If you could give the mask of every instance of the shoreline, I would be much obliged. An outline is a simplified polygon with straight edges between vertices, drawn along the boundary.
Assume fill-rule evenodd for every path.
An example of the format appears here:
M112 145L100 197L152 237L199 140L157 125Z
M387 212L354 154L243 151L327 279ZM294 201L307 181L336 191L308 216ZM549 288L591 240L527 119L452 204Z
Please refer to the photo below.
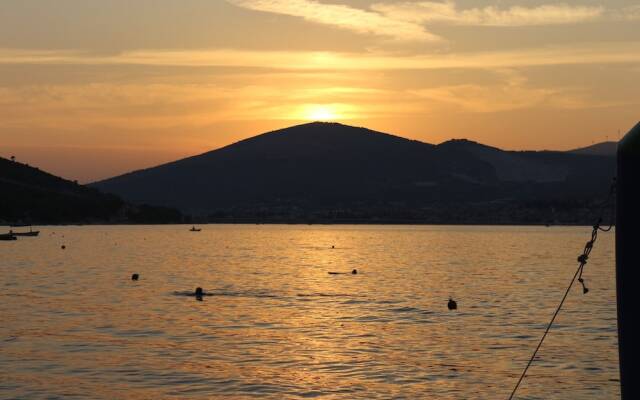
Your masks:
M507 227L511 226L538 227L590 227L594 224L584 223L538 223L516 222L495 223L473 222L442 222L420 221L394 220L369 221L355 220L331 221L311 221L259 220L229 219L231 220L200 221L161 223L142 223L120 222L84 222L80 223L76 222L58 223L34 223L30 226L36 227L75 226L167 226L174 225L191 226L195 225L199 226L210 225L254 225L311 226L315 225L326 226L348 226L352 225L373 226L483 226L490 226ZM18 230L25 228L23 227L11 227L10 225L0 223L0 228Z

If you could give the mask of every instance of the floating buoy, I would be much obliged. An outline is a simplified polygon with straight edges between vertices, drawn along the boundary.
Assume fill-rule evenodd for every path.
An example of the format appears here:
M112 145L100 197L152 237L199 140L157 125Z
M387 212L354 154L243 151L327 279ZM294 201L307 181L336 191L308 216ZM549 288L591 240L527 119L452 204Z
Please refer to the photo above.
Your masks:
M197 300L202 301L203 299L204 292L202 288L201 287L197 287L195 290L195 293L194 293Z
M447 305L449 310L455 310L457 309L457 305L456 301L455 301L451 298L449 298L448 305Z
M358 274L358 273L357 269L353 269L351 273L354 275Z
M66 248L65 244L64 246L63 244L61 247L62 250L65 250Z
M132 274L131 279L131 280L135 281L139 280L139 274L136 273Z

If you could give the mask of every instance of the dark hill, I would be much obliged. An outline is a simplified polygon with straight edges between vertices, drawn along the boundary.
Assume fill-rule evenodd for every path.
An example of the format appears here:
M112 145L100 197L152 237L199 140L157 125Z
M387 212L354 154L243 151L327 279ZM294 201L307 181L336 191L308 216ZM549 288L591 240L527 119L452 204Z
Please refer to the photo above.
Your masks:
M618 143L613 141L604 142L595 144L587 147L572 150L569 152L576 154L589 155L612 156L616 155Z
M152 200L157 204L175 206L189 212L202 213L235 207L256 207L282 205L308 206L329 205L362 201L393 200L396 193L418 196L425 193L431 197L434 192L424 189L444 180L454 172L462 176L474 174L484 180L493 180L491 168L485 163L470 159L452 162L438 153L433 145L365 129L330 123L312 123L263 134L208 153L149 169L131 173L94 184L105 191L115 193L135 202L148 202Z
M491 217L490 213L481 217L474 216L489 211L488 204L517 205L533 202L539 203L589 201L606 192L615 164L611 158L552 152L510 152L463 140L449 141L437 146L365 129L332 123L310 123L263 134L208 153L99 182L93 186L136 203L150 203L176 207L190 213L240 218L278 217L287 220L336 217L354 219L417 219L435 222L480 222Z
M116 195L103 193L96 189L63 179L22 163L0 158L0 224L22 222L38 224L57 223L116 222L179 222L180 215L177 211L148 206L129 206Z

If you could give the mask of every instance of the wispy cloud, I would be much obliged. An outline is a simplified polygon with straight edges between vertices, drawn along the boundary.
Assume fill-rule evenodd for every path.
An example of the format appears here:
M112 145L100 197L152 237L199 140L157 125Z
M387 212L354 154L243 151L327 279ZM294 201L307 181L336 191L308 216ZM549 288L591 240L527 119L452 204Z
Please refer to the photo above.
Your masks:
M320 3L316 0L226 0L231 4L251 10L298 17L312 22L336 27L362 34L373 34L406 41L442 41L441 37L428 31L425 25L436 23L460 25L511 27L524 26L570 24L592 21L606 14L603 6L574 6L562 3L556 4L545 4L533 7L515 6L507 8L492 7L460 9L454 1L439 2L429 1L399 2L382 2L374 4L368 9L362 9L340 4L330 4Z
M481 8L459 9L454 1L439 2L421 1L422 2L379 3L372 6L373 10L377 11L391 19L417 23L446 23L458 25L493 26L500 26L507 27L562 24L571 24L594 20L603 15L605 10L600 6L573 6L566 4L547 4L534 7L513 6L508 8L500 8L493 6Z
M399 55L391 53L377 52L362 53L262 51L223 50L179 51L150 50L125 52L106 56L70 51L47 51L8 49L0 49L0 64L63 64L86 65L135 65L201 67L254 67L284 70L315 71L392 70L466 68L504 68L534 66L592 64L640 63L640 42L630 42L618 43L604 42L561 46L552 46L519 50L418 55Z
M634 5L623 8L619 10L615 10L611 12L614 19L625 21L636 21L640 20L640 4L638 5Z
M633 103L594 98L589 89L582 87L556 85L552 87L537 87L530 84L528 78L520 71L512 69L497 69L492 72L498 77L498 82L491 84L468 83L455 85L446 85L409 91L410 94L419 98L432 101L436 104L444 104L470 112L477 113L489 113L538 108L573 110L587 109L628 105Z
M439 41L439 37L427 31L420 24L410 21L391 18L380 13L338 4L325 4L312 0L227 0L228 2L247 9L259 11L299 17L312 22L333 26L363 34L373 34L385 36L400 40Z

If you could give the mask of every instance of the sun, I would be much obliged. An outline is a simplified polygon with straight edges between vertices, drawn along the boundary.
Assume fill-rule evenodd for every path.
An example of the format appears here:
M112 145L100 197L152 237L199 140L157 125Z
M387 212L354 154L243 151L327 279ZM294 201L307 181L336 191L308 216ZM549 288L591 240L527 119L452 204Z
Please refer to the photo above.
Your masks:
M315 121L331 121L335 120L340 119L340 117L334 108L330 106L320 105L312 105L307 108L304 113L305 119Z

